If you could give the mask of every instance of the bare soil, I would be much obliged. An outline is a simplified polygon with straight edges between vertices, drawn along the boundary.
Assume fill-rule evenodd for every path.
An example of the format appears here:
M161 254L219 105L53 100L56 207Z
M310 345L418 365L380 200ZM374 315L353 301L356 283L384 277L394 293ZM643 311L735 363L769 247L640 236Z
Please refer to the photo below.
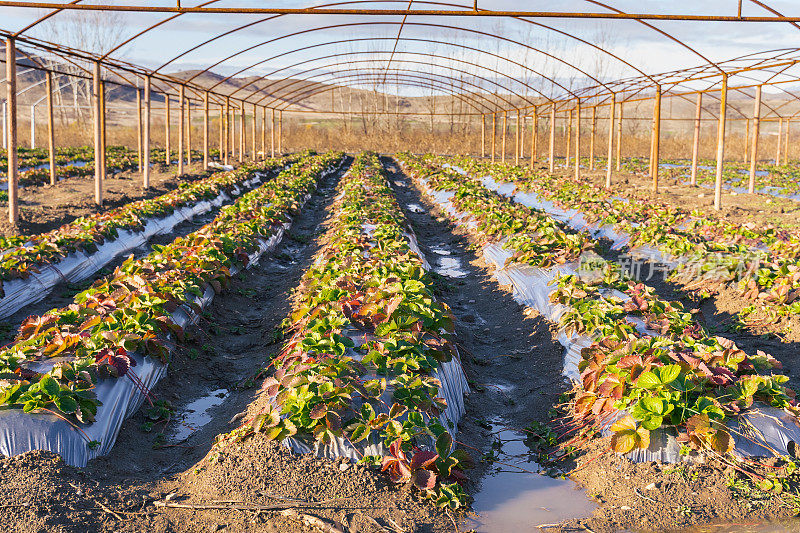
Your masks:
M722 209L718 212L713 209L714 191L705 187L695 187L681 183L689 179L681 176L686 169L660 169L659 191L657 195L652 192L652 182L649 176L624 172L614 172L612 179L612 189L617 187L643 201L655 200L688 209L697 209L709 216L723 218L735 223L753 222L759 225L773 225L777 227L800 227L800 202L764 194L742 194L723 189L722 194ZM599 185L605 185L605 170L601 171L582 171L581 176ZM668 173L669 177L664 178L663 173Z
M141 173L136 170L130 170L107 176L103 186L103 207L98 206L94 201L94 176L76 176L61 181L53 185L31 186L20 190L20 202L19 223L15 226L8 223L5 214L7 210L7 201L0 202L0 210L4 215L0 225L0 236L31 235L51 231L80 217L104 212L139 199L156 197L177 188L181 182L194 181L209 175L212 171L202 169L202 164L195 163L186 167L184 175L178 176L175 165L168 168L162 165L156 165L151 169L150 186L147 190L143 189Z

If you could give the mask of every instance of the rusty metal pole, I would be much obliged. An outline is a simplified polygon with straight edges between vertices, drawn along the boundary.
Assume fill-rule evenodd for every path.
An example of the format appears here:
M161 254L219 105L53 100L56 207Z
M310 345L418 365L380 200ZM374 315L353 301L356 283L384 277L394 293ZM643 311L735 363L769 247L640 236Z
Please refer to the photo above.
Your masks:
M271 108L271 126L270 130L271 136L271 157L275 159L275 108Z
M279 128L278 129L278 150L279 154L283 155L283 134L282 123L283 125L282 116L282 110L279 111L278 124Z
M524 161L525 135L527 116L523 114L521 123L521 127L519 131L519 145L520 149L519 150L520 154L519 155L520 159Z
M789 145L790 125L791 121L788 117L785 122L786 124L784 141L783 162L784 165L788 165L789 155Z
M697 96L695 120L694 123L694 132L692 154L692 158L690 184L692 186L697 186L697 175L701 121L703 92L698 92Z
M221 163L224 159L223 152L224 154L224 104L220 103L219 108L218 136L218 144L219 148L218 161Z
M779 125L777 137L777 141L775 161L775 165L778 166L780 165L781 153L781 144L783 136L783 118L779 118Z
M761 111L762 89L762 85L758 85L756 90L756 94L754 106L753 129L752 147L751 149L748 191L752 195L755 191L756 166L758 159L758 147L760 131Z
M595 141L596 133L597 111L597 107L596 105L592 107L591 120L591 128L589 156L589 170L592 171L595 169Z
M492 154L491 155L491 162L495 164L496 152L496 113L493 113L492 118L492 129L491 150Z
M549 172L552 173L554 172L555 162L555 156L554 152L555 146L555 130L556 114L555 103L551 104L550 121L549 144Z
M608 141L608 143L605 188L611 190L612 168L613 151L614 139L615 111L616 109L616 94L612 94L612 99L609 110Z
M101 153L102 165L101 184L104 184L107 174L107 124L106 101L105 81L101 80L100 85L100 90L101 122L101 140L102 148Z
M485 146L486 142L485 129L485 114L481 114L481 157L485 159Z
M146 75L144 87L144 102L143 137L143 188L146 189L150 187L150 173L151 127L150 123L151 119L151 77Z
M187 166L191 165L192 159L192 127L191 110L192 106L191 99L187 97L186 120L187 121L186 128L186 137L187 135L186 143L187 153L186 158L187 162Z
M16 48L15 40L10 37L5 41L6 57L6 92L8 119L6 124L7 128L7 163L9 222L14 225L18 222L18 145L17 87Z
M184 175L184 169L185 127L185 85L181 85L179 88L179 110L178 133L178 156L177 160L178 164L178 175Z
M654 193L658 193L658 177L660 153L660 138L661 116L661 105L662 95L661 86L657 84L654 106L651 147L651 175Z
M223 130L224 134L224 154L223 165L229 165L230 141L230 129L229 125L230 119L230 98L226 97L225 105L224 118L223 122L224 124Z
M93 97L92 101L93 105L94 123L94 147L95 181L94 185L95 201L96 205L102 205L102 158L101 154L102 148L102 142L101 138L102 132L101 126L102 122L101 107L100 61L96 61L94 65L93 74Z
M262 107L262 116L261 139L261 153L262 155L261 160L266 160L267 156L266 143L266 118L267 112L266 107Z
M575 112L576 116L575 139L575 167L574 177L577 181L580 177L580 158L581 124L581 103L579 98L576 103L576 108Z
M750 134L750 118L744 118L746 127L745 130L745 134L743 146L743 163L746 165L748 161L748 153Z
M142 137L142 105L141 90L136 86L136 98L137 120L137 145L138 167L139 172L143 171Z
M520 148L520 112L521 111L517 110L516 118L515 137L515 165L519 166Z
M616 170L618 173L621 169L622 151L622 141L623 133L622 135L623 125L623 102L620 102L619 107L619 115L617 127L616 159Z
M534 106L534 111L532 117L531 147L530 162L530 168L533 169L534 167L537 155L537 148L538 126L538 111L536 106Z
M504 111L503 114L502 126L501 135L501 163L505 163L506 155L506 148L507 126L507 111Z
M209 104L210 96L209 91L204 92L203 125L203 170L207 169L209 164Z
M52 71L46 71L46 91L48 127L49 168L50 180L50 185L56 185L56 180L55 146L53 98Z
M565 168L568 169L570 168L571 160L571 156L570 152L571 150L573 119L573 112L571 109L568 113L567 127L565 131L566 144L565 151Z
M716 210L720 210L722 206L722 181L724 160L726 119L727 108L728 76L725 72L722 76L722 84L720 98L720 110L718 122L718 135L717 139L716 168L715 192L714 207Z
M239 148L240 146L239 155L239 162L241 165L244 161L246 154L246 127L245 104L242 100L240 110L240 128Z
M252 126L252 152L251 159L253 162L257 161L257 133L256 106L254 103L252 106L253 113Z
M171 119L170 112L170 99L169 95L165 93L164 97L165 103L165 164L168 168L171 164L171 157L170 134L170 123Z

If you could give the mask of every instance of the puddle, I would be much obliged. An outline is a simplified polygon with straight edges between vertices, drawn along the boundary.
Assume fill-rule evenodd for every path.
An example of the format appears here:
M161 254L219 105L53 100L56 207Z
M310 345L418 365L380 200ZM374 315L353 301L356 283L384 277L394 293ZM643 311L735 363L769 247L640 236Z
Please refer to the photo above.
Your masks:
M465 277L468 273L461 268L462 264L460 259L455 257L448 257L444 256L436 259L437 265L433 270L440 275L452 278L458 278Z
M426 211L423 207L416 203L409 203L408 205L407 203L407 208L411 211L415 213L423 213Z
M180 442L186 439L212 420L213 416L207 412L224 401L228 391L225 389L218 389L210 392L206 395L190 403L176 415L179 424L172 438L173 442Z
M474 494L473 509L477 515L467 519L467 525L479 533L533 532L540 533L539 525L556 523L567 519L588 517L597 505L588 499L575 483L569 480L556 479L536 473L540 466L533 461L525 444L523 435L513 430L504 429L494 434L496 439L502 444L500 448L494 448L499 461L506 465L495 464L492 470L482 478L480 489ZM496 420L493 424L493 432L503 426ZM527 471L519 470L513 466L517 466Z

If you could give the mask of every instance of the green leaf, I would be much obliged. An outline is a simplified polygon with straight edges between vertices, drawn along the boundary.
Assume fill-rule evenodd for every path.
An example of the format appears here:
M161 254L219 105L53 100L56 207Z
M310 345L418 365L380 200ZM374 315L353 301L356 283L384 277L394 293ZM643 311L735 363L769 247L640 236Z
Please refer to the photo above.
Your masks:
M452 438L450 434L446 432L444 432L437 438L435 448L440 457L445 457L449 456L451 450L452 442Z
M677 379L680 374L681 370L681 366L674 364L662 366L659 370L659 374L660 380L662 384L667 385L671 383Z
M371 430L367 425L363 424L358 424L352 432L350 436L350 441L354 444L363 440L369 437Z
M49 396L54 397L58 395L60 388L59 384L54 378L47 374L45 374L40 380L39 384L42 390L48 394Z
M54 400L56 407L61 411L66 414L70 414L75 413L78 407L76 400L70 396L64 396L62 397L55 397Z
M636 382L636 385L641 388L650 389L654 389L660 387L662 384L661 380L653 373L648 371L641 374Z

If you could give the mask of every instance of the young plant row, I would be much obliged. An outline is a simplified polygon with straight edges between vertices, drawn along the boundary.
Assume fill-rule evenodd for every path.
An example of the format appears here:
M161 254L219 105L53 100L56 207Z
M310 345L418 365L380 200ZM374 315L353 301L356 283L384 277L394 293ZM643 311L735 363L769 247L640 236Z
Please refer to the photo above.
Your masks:
M223 193L231 193L253 177L253 172L271 172L286 165L291 159L274 159L254 166L245 166L237 170L218 173L194 182L181 184L178 188L156 198L139 200L105 212L82 217L53 231L31 236L20 235L0 238L0 281L24 279L44 265L57 263L71 253L80 252L93 253L102 243L118 239L120 231L140 232L150 220L164 218L178 210L205 200L211 200ZM0 296L4 296L1 284Z
M350 447L368 464L380 464L395 483L412 481L420 490L443 506L459 507L466 497L458 484L466 456L459 450L451 451L453 439L445 423L455 423L441 394L442 384L436 372L449 362L461 373L452 337L453 319L448 307L434 299L431 280L419 255L410 246L404 216L389 187L378 157L372 153L360 154L340 182L324 246L301 281L289 323L292 336L272 363L275 372L262 385L272 400L268 411L260 415L238 438L259 430L275 441L291 437L313 442L320 447L339 441L337 449ZM363 455L363 449L386 455Z
M789 378L770 372L781 365L773 358L759 351L756 355L748 355L729 340L710 335L677 303L658 298L653 289L626 276L616 264L606 262L596 256L587 261L585 255L571 275L556 274L550 302L566 307L558 320L567 337L582 336L591 338L591 345L581 351L579 388L572 404L572 417L576 426L601 430L611 426L613 448L620 453L649 448L650 431L662 428L677 434L679 441L694 449L725 453L732 451L734 440L724 423L759 402L787 410L793 417L799 415L793 391L783 386ZM409 155L402 155L404 165L424 190L453 191L452 206L478 224L473 227L476 235L500 242L513 253L508 264L520 263L545 268L550 265L579 260L579 255L591 248L591 241L553 222L551 227L541 224L542 212L523 207L485 188L476 180ZM535 244L526 253L519 253L517 246L525 240Z
M627 246L631 248L646 246L655 248L678 264L672 275L677 279L695 280L699 278L722 284L731 284L754 303L739 314L743 320L759 310L758 317L767 317L768 321L800 312L800 232L770 227L758 228L753 224L739 224L655 201L642 202L624 193L612 193L586 180L577 181L519 167L486 164L467 158L456 160L468 172L477 176L490 176L498 182L515 184L517 191L535 194L539 198L565 210L577 210L589 224L612 227L617 233L630 236Z
M98 280L88 289L76 295L72 304L26 320L21 326L14 342L0 353L0 407L22 409L26 412L45 410L72 421L87 424L93 422L99 405L94 389L100 379L128 376L135 381L136 377L129 369L135 362L132 352L168 363L169 343L183 338L183 331L173 313L191 314L199 310L197 302L209 286L218 293L228 284L232 268L240 269L247 266L249 259L264 243L277 234L315 188L318 177L341 161L341 154L330 153L322 156L306 156L268 184L248 193L222 210L214 220L200 229L165 246L154 246L154 252L139 260L129 259L106 278ZM43 365L53 367L45 372L36 371Z

